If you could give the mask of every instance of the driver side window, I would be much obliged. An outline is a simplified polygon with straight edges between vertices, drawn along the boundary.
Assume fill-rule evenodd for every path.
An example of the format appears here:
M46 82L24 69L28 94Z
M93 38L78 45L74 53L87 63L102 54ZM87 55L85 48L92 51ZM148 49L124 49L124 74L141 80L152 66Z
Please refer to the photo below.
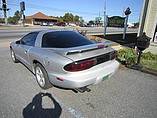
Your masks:
M21 39L21 43L22 45L33 46L35 45L35 41L38 33L31 33L25 36Z

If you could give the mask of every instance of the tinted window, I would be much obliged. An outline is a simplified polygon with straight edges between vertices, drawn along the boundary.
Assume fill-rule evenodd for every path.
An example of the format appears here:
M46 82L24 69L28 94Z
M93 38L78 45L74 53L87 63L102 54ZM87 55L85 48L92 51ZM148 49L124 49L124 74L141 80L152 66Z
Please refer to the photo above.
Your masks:
M21 41L21 42L23 45L34 46L36 38L38 33L36 32L32 33L30 33L22 38Z
M56 31L54 32L50 32L43 35L42 43L42 47L46 47L59 48L67 48L80 46L87 45L95 43L91 41L79 34L75 32L71 31Z

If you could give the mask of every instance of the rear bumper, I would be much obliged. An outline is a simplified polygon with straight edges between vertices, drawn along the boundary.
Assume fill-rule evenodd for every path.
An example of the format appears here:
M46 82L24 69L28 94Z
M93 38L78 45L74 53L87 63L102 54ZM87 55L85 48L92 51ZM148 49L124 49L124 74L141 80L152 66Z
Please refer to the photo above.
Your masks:
M78 88L90 85L95 85L103 81L103 78L107 76L109 78L117 71L119 67L119 63L115 60L111 60L113 61L109 61L109 62L98 65L97 66L84 71L76 72L72 72L65 74L55 74L49 73L50 82L55 85L60 87L67 88ZM60 78L64 80L62 81L58 80L57 78Z

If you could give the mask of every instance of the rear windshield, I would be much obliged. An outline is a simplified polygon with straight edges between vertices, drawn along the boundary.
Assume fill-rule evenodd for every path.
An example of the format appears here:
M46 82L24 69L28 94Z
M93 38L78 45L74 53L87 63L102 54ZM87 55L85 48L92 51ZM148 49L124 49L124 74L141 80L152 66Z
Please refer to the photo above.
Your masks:
M55 48L67 48L80 46L93 44L95 42L92 42L92 41L77 33L73 31L57 31L53 32L50 32L43 35L42 42L42 47Z

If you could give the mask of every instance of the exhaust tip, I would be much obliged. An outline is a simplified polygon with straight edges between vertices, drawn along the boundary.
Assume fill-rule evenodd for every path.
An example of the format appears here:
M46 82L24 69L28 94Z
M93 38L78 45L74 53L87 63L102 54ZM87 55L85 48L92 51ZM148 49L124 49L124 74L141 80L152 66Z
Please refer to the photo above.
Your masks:
M74 91L76 91L78 94L78 92L83 93L86 91L89 92L92 90L86 87L82 87L80 88L75 88Z

